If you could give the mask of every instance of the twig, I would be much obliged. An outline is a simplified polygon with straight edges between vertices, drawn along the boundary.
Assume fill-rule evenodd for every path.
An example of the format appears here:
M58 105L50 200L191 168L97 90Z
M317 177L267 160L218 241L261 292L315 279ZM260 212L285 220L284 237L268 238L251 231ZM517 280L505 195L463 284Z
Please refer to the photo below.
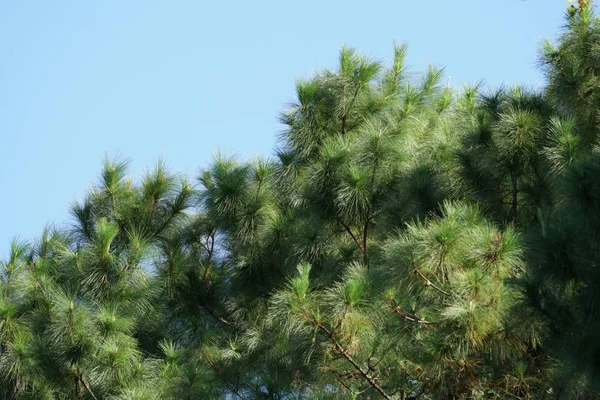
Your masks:
M230 325L230 323L222 317L218 315L211 309L205 305L204 304L200 304L201 307L205 309L208 313L220 322L226 325Z
M223 379L223 381L228 388L236 395L241 399L243 400L247 400L247 399L241 392L225 379ZM206 360L213 370L219 374L223 373L222 372L219 368L212 363L209 358L209 357L204 356Z
M413 322L425 325L433 325L438 323L436 322L431 322L418 317L419 316L410 316L403 313L401 308L398 306L394 307L391 300L390 300L386 302L386 303L389 308L398 315L400 316L407 321Z
M342 379L337 372L333 371L333 375L336 379L345 389L347 391L350 393L352 393L352 391L350 387L344 383Z
M206 281L207 275L210 268L211 263L213 256L215 240L215 235L216 231L214 229L207 238L206 247L202 242L203 248L204 246L208 253L208 258L206 262L206 266L203 275L203 281ZM209 242L210 239L210 247L208 246Z
M370 221L369 217L365 222L363 233L363 261L368 270L369 266L368 259L367 247L368 235L368 230Z
M388 400L393 400L391 396L389 396L377 382L377 381L366 372L346 351L339 343L332 332L328 329L322 324L313 319L313 323L330 338L335 350L345 358L376 391L380 393L381 396Z
M352 232L348 225L346 225L339 217L338 219L340 223L345 229L349 234L355 242L359 248L359 249L362 248L360 241L358 239Z
M94 400L97 400L97 398L92 391L88 384L86 380L84 379L83 374L80 374L78 378L83 385L86 390Z
M449 295L449 293L445 291L433 283L426 277L417 269L413 270L422 277L426 286L430 286L437 290L445 295Z

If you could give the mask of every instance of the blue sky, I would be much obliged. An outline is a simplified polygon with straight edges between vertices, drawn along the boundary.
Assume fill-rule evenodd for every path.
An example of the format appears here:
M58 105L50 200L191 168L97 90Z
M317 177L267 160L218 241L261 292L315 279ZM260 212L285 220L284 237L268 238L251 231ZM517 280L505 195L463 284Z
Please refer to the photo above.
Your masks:
M537 0L325 1L238 1L206 2L198 0L54 1L0 0L0 258L6 255L10 239L16 235L24 239L34 239L48 222L66 223L70 203L81 198L98 175L104 154L119 154L132 161L130 172L136 179L162 156L173 171L196 176L217 151L248 157L271 154L280 127L276 115L293 99L295 79L309 76L322 68L335 68L339 49L344 43L382 61L390 60L393 40L409 43L408 63L416 73L431 63L445 67L454 85L482 80L492 87L503 83L542 86L544 77L535 66L540 40L557 37L563 22L566 0Z

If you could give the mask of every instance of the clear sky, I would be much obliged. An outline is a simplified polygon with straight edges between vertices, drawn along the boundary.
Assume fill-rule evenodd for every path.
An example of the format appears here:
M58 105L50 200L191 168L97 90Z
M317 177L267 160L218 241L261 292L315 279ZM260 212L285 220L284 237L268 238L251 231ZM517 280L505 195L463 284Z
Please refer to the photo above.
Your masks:
M131 174L136 178L162 156L173 171L196 176L217 151L246 157L272 154L277 133L282 129L277 120L278 113L293 99L295 80L327 67L335 68L339 49L344 43L382 61L390 60L393 40L409 43L408 63L416 73L431 63L445 67L454 85L482 80L492 87L503 83L542 86L544 77L535 66L539 44L543 38L556 38L563 24L566 0L475 0L297 1L105 0L0 0L0 258L6 256L10 239L16 235L24 239L34 239L48 222L65 223L70 203L81 198L98 175L104 154L119 154L132 161Z

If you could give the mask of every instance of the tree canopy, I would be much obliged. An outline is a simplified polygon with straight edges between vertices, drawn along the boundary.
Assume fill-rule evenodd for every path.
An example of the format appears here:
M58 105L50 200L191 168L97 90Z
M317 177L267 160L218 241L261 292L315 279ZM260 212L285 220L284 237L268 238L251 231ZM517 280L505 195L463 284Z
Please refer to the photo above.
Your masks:
M391 66L377 62L348 47L341 48L338 66L296 83L296 101L281 112L282 132L273 158L247 161L219 155L193 179L172 174L161 161L137 183L127 177L127 161L107 157L97 182L81 202L72 205L70 226L46 228L37 242L12 241L9 256L0 266L0 398L7 399L405 399L591 399L600 397L600 23L589 0L570 6L565 16L567 24L557 43L545 42L539 60L548 80L544 88L505 87L491 91L477 85L455 90L446 84L443 69L432 66L418 76L405 70L406 45L394 45Z

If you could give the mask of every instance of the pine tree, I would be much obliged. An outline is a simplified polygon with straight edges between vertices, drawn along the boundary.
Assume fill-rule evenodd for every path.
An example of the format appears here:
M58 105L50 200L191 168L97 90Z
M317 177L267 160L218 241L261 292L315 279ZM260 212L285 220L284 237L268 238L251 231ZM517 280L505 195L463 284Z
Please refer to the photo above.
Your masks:
M541 226L531 234L531 256L532 274L527 283L529 297L533 306L548 322L551 335L546 344L552 355L560 360L562 367L557 372L558 380L563 383L565 392L576 390L582 396L590 390L599 391L600 378L598 365L600 344L595 333L599 330L597 305L600 299L596 291L599 284L597 262L598 258L597 241L599 229L597 192L598 194L598 111L600 104L597 60L600 43L600 23L591 4L584 4L574 15L568 15L566 29L556 46L546 42L542 58L548 78L547 96L555 105L558 115L552 122L552 142L547 148L547 155L553 166L552 176L555 201L545 213Z
M243 399L480 399L597 398L600 392L599 357L598 235L600 226L598 135L598 76L599 23L590 1L567 11L567 27L556 45L545 44L542 59L549 83L541 92L518 87L486 91L477 85L457 91L443 84L444 70L431 66L419 77L405 70L406 45L395 45L389 68L349 48L341 48L338 66L296 83L296 101L281 113L282 131L274 158L248 161L218 155L193 184L169 172L161 161L137 183L126 177L127 162L105 159L99 181L80 203L73 204L71 226L46 229L38 243L12 242L9 257L0 266L0 399Z

